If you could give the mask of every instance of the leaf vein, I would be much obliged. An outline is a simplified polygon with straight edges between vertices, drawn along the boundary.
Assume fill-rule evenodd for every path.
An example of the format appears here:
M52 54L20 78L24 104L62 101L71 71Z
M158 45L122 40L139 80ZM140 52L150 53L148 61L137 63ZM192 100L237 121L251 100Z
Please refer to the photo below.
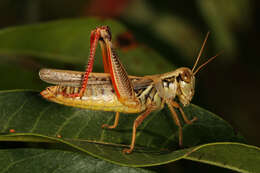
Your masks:
M79 114L80 116L79 112L81 111L75 111L72 115L65 120L59 127L59 128L56 133L59 134L60 134L60 133L62 130L70 121L71 120L78 116Z
M36 128L39 123L42 116L49 108L50 107L52 106L48 106L43 110L41 111L34 124L31 130L29 131L32 132L36 129Z
M79 131L75 134L75 136L73 137L77 139L85 128L88 126L90 120L86 121L86 124L81 127Z
M46 152L44 153L32 156L26 157L26 158L15 161L14 162L9 164L6 168L7 169L5 169L0 173L4 173L7 172L10 168L16 164L20 163L27 160L28 159L36 158L47 154L50 152Z
M24 103L14 112L10 115L7 121L3 127L2 131L0 132L5 132L8 127L8 126L12 119L16 116L19 111L21 111L24 106L27 102L28 101L24 101Z

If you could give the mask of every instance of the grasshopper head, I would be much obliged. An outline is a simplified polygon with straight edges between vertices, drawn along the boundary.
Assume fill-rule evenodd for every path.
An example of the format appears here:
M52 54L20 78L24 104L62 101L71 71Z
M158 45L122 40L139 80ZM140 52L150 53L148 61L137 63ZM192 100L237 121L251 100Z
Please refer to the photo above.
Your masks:
M180 101L184 106L190 103L191 100L194 94L195 84L195 76L198 71L205 66L219 55L220 53L212 57L205 62L201 65L195 70L196 67L199 61L200 57L202 53L208 37L209 36L209 32L208 32L201 48L195 63L192 69L192 70L188 68L185 67L177 69L176 72L178 86L177 91L177 95Z
M188 105L193 97L194 93L195 85L195 77L193 74L192 70L186 67L183 67L179 68L174 71L163 74L160 77L162 82L161 86L160 83L156 85L155 86L159 92L160 97L166 99L173 99L177 96L179 100L184 106Z
M177 79L178 86L177 89L177 93L176 93L178 97L180 102L185 106L189 104L192 99L194 95L195 83L195 76L194 76L192 71L188 68L183 67L176 70L178 74L176 79Z

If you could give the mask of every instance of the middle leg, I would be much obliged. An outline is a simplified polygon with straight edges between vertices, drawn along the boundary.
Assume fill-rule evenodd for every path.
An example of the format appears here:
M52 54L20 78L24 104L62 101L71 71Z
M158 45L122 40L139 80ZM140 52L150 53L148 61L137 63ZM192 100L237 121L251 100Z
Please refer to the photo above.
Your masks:
M117 127L119 120L119 114L121 113L117 112L116 113L114 123L113 125L103 124L102 127L103 128L113 129Z
M132 137L130 148L127 148L122 151L125 153L130 154L133 150L135 145L136 135L136 130L137 128L143 121L151 112L153 110L152 107L148 107L150 108L147 108L145 112L137 117L134 122L133 126Z

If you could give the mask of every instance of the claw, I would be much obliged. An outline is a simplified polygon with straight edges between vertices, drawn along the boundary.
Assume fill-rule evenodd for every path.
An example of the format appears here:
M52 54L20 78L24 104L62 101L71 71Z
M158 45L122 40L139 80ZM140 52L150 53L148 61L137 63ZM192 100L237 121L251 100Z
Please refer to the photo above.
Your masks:
M103 123L102 128L106 128L110 129L110 125L106 124L104 124Z
M123 153L125 154L129 154L134 150L130 148L130 149L125 148L124 150L123 148Z
M197 117L193 117L193 119L186 123L188 124L192 124L193 122L198 120L198 118Z

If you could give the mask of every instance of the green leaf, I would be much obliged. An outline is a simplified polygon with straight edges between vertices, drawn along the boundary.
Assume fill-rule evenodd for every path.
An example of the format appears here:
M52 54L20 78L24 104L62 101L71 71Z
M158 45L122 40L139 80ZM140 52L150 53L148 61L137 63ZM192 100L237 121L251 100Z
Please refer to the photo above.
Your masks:
M127 68L128 72L133 75L140 74L149 74L168 71L174 69L174 66L154 51L146 46L139 44L125 50L120 46L119 36L127 32L127 28L118 22L111 20L103 20L92 18L86 18L82 19L70 19L44 23L8 28L0 30L0 54L9 55L27 55L39 57L57 61L80 65L82 66L86 64L89 53L90 43L90 34L92 30L101 25L107 25L111 28L112 34L112 39L118 53L120 58ZM101 50L97 49L97 60L95 64L100 71L103 67L101 57ZM144 72L143 68L149 66Z
M227 142L225 143L215 143L203 145L199 147L195 147L190 154L185 157L185 159L187 159L200 162L214 165L234 170L240 172L249 173L247 172L254 173L258 173L260 170L260 148L255 146L247 145L239 143L233 143Z
M231 126L223 120L215 115L197 106L193 105L183 108L189 119L197 115L198 120L190 125L184 125L183 129L184 141L184 149L178 148L178 129L171 117L169 110L166 108L160 111L153 112L143 123L138 130L136 140L136 148L132 154L126 155L122 153L122 149L128 146L131 141L132 124L137 115L133 114L121 114L119 124L117 128L113 130L102 129L101 125L105 123L111 124L115 113L111 112L97 111L93 111L64 106L46 101L37 92L27 91L6 91L0 93L0 132L4 133L0 137L0 141L46 142L55 143L63 143L69 146L104 160L121 165L135 167L139 167L157 165L173 162L180 159L187 159L211 164L244 172L248 172L260 169L258 165L260 158L259 148L234 142L243 141L243 138L235 133ZM14 129L17 133L9 134L9 129ZM55 137L61 134L61 138ZM243 154L243 160L239 155Z
M0 171L2 172L15 173L19 172L36 173L34 172L47 173L53 172L58 173L70 173L74 172L81 173L91 172L98 173L110 172L117 173L129 172L134 173L151 173L154 171L149 171L144 169L124 167L109 163L103 160L97 159L82 153L77 152L48 149L50 150L32 148L28 149L20 148L16 149L4 150L0 150Z

